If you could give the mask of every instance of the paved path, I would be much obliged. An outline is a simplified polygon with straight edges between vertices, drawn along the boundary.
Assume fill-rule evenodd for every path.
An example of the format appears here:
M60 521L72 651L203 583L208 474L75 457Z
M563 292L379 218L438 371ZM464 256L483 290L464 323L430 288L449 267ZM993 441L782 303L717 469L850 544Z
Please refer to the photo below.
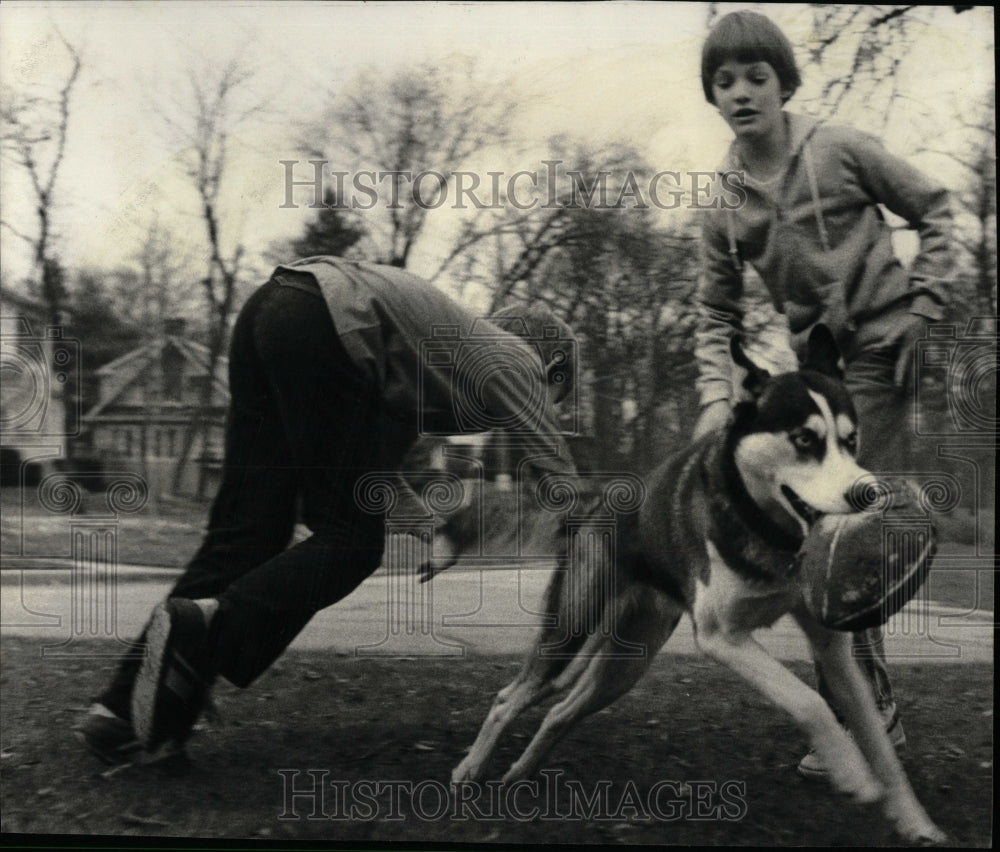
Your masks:
M427 584L417 584L412 577L378 572L342 602L318 614L292 646L363 655L412 657L525 652L532 643L540 617L537 612L549 571L527 569L451 570ZM74 638L131 638L140 631L151 607L165 595L178 573L174 570L120 567L111 580L94 575L86 583L66 568L0 571L0 634L46 638L70 653ZM980 662L993 660L993 613L981 610L969 612L917 599L889 622L886 631L887 652L894 662ZM758 635L763 645L780 659L809 659L806 644L794 623L788 617ZM690 621L685 618L665 648L665 653L696 654Z

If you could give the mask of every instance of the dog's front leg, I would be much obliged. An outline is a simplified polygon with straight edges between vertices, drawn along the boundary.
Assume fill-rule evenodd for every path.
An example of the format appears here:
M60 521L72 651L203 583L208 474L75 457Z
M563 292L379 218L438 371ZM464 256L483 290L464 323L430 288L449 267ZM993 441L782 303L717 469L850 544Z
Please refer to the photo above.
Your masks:
M837 705L869 764L886 789L883 810L902 836L912 842L944 842L946 837L929 818L917 799L896 753L885 732L884 724L878 713L870 686L866 683L852 654L852 642L849 634L825 629L804 613L797 613L796 617L810 641L815 658L822 668L824 678Z
M775 704L789 713L806 735L826 765L830 767L831 781L835 788L862 803L876 802L882 796L882 789L868 768L859 750L836 721L834 714L822 697L795 676L755 641L749 631L735 629L721 621L709 606L696 604L694 614L696 640L700 649L752 684Z

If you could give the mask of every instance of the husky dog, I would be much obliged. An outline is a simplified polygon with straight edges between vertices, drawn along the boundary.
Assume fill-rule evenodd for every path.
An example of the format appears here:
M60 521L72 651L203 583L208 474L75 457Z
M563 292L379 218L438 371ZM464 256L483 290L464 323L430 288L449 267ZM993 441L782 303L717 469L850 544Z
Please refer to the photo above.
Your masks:
M549 618L517 677L498 694L472 748L451 775L454 783L483 779L502 732L521 711L547 698L559 696L521 756L502 777L507 783L533 775L556 742L578 721L622 696L640 679L685 612L692 617L698 648L734 671L792 716L830 771L833 787L861 803L881 802L884 813L906 840L941 841L944 837L919 804L879 718L872 695L852 657L850 634L821 627L805 605L797 555L812 524L824 514L859 512L857 483L870 474L856 464L856 416L839 368L839 353L830 331L821 325L812 334L805 363L800 371L771 376L748 359L737 339L732 344L733 359L748 371L744 386L752 400L738 404L726 429L705 436L653 472L646 481L646 497L639 510L617 517L616 547L604 550L604 558L586 558L564 547L546 594L544 608ZM854 738L839 725L828 703L755 642L753 634L789 613L801 626ZM471 542L466 518L449 518L435 541L436 562L426 567L427 576L456 562ZM551 530L552 514L540 510L526 513ZM499 514L486 505L481 515L495 522ZM521 483L522 493L530 502L533 483Z

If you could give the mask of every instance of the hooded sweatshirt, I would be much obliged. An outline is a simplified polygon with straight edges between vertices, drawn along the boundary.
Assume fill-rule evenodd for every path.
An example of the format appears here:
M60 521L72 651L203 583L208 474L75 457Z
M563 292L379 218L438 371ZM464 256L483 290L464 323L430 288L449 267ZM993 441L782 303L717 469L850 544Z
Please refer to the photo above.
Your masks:
M951 216L946 190L898 157L889 154L874 136L849 128L824 125L811 118L785 113L792 153L782 173L769 181L758 181L744 174L745 202L735 209L715 208L706 212L702 236L702 273L698 286L699 318L695 353L701 370L697 384L702 405L732 397L732 363L728 340L742 328L743 262L749 262L763 279L777 310L786 315L796 351L814 324L822 322L831 328L847 361L885 338L903 311L940 321L953 264L949 247ZM878 204L904 218L920 237L920 251L907 271L893 253L891 233ZM719 172L744 171L734 142Z

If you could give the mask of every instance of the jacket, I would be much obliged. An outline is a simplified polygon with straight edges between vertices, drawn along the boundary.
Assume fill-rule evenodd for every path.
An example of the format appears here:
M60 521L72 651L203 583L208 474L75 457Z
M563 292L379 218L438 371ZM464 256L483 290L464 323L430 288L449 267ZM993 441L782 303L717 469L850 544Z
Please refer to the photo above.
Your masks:
M308 258L277 267L274 277L280 281L283 273L307 273L315 280L328 307L339 339L357 372L356 378L367 387L376 389L386 417L385 439L396 445L387 449L388 458L399 458L420 435L446 435L483 432L496 427L515 433L528 450L532 466L541 471L576 474L569 451L545 393L545 370L538 349L530 342L466 310L426 281L397 268L324 256Z
M762 278L778 311L786 315L795 350L815 323L822 321L831 328L847 361L885 337L899 311L908 311L934 321L942 319L952 262L950 247L951 214L946 190L901 159L888 153L875 137L853 129L825 125L812 118L786 113L792 153L784 171L772 181L758 182L746 174L741 183L746 196L736 209L720 206L706 211L702 229L702 273L698 285L699 320L695 352L700 372L697 383L702 405L731 397L732 364L728 339L742 328L743 262L749 262ZM893 253L890 230L877 204L902 217L919 233L920 251L907 271ZM720 172L742 171L734 142Z

